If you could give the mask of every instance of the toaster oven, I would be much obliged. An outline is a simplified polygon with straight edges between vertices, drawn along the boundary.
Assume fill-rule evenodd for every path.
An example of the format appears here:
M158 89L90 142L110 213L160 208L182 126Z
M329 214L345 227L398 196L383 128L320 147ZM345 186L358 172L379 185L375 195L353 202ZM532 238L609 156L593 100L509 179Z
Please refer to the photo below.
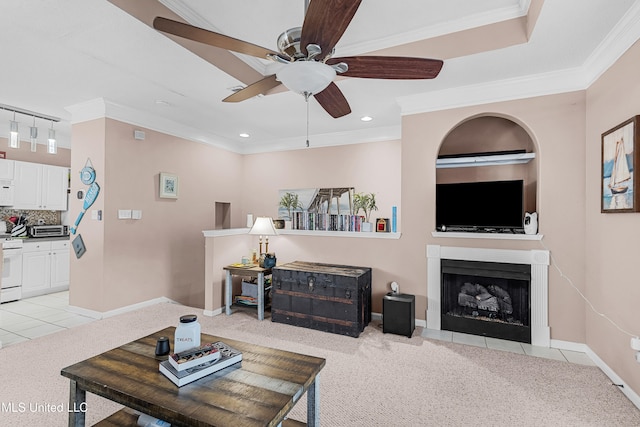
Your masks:
M29 235L32 237L49 237L68 236L68 225L38 225L29 227Z

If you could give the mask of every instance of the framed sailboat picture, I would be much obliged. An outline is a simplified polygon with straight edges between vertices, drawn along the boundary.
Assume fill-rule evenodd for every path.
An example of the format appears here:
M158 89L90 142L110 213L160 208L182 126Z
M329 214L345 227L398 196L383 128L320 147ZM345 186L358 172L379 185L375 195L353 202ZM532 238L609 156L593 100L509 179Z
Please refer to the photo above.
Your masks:
M639 128L640 122L640 116L636 116L602 134L602 166L601 213L630 212L640 212L640 189L637 176L635 174L635 167L640 165L637 146L640 136Z

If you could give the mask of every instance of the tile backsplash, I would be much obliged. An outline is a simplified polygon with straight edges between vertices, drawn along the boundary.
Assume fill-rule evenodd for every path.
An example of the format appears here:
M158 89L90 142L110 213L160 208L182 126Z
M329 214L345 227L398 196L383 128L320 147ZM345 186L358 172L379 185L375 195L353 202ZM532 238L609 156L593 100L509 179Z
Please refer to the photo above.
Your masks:
M23 214L27 220L26 226L35 225L57 225L61 224L61 211L33 210L16 210L4 207L6 208L0 208L0 220L5 221L7 226L7 232L10 232L14 225L9 220L10 217L14 216L18 217Z

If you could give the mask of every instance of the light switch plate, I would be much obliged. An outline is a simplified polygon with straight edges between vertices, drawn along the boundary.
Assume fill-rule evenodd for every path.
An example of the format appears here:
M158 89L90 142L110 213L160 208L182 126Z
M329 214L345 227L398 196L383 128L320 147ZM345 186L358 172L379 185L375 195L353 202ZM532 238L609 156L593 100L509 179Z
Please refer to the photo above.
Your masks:
M132 210L132 218L136 220L138 220L142 218L142 211L140 210Z
M98 211L96 210L92 210L91 213L91 219L93 220L97 220L98 218Z
M118 219L131 219L132 217L132 211L130 210L118 210Z

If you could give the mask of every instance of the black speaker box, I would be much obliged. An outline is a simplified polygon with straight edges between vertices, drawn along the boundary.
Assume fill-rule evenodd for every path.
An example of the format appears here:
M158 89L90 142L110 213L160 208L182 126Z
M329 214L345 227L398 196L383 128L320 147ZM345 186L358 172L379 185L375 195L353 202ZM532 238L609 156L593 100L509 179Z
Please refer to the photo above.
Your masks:
M391 333L411 337L415 328L415 295L387 293L383 298L383 333Z

